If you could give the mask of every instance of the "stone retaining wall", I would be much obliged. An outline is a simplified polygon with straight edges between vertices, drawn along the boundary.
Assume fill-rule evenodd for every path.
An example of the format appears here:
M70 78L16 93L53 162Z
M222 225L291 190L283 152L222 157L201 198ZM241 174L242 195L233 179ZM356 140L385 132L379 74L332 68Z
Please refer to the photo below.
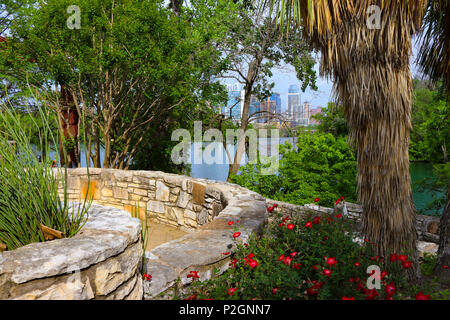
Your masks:
M250 235L259 232L267 218L265 198L240 186L160 172L115 170L111 169L89 169L89 175L85 168L67 170L67 193L70 204L78 202L87 196L93 199L87 223L75 237L40 243L34 243L15 250L0 253L0 299L155 299L168 298L174 291L183 290L193 279L186 276L191 271L197 271L202 281L211 278L215 268L224 271L228 268L230 256L238 243L247 241ZM184 237L163 244L145 253L144 262L140 236L141 226L140 220L131 217L130 212L138 213L140 219L155 219L162 223L176 226L188 232ZM151 274L152 278L149 282L142 279L141 273ZM54 173L61 176L64 172L54 168ZM60 182L60 195L63 199L63 184ZM232 237L236 232L240 233L238 237Z
M197 271L201 280L211 279L214 268L224 271L228 268L230 257L239 241L246 241L251 234L259 231L267 219L267 214L265 198L238 185L159 172L145 171L128 171L108 169L90 169L89 177L85 169L69 169L67 187L69 200L78 201L87 195L92 197L94 203L107 206L112 206L132 212L139 212L140 219L157 219L159 222L175 226L189 233L183 237L163 244L146 253L143 263L144 272L152 275L151 281L144 281L144 299L158 299L169 298L171 294L188 286L192 279L187 277L190 271ZM240 231L240 236L235 239L232 234ZM233 221L232 226L227 223Z
M141 219L155 219L162 223L178 227L185 231L193 231L200 226L210 222L226 206L226 199L216 189L209 187L208 183L203 180L168 173L148 171L131 171L108 169L91 168L88 175L86 168L69 169L67 187L69 201L78 201L87 195L93 198L94 203L123 209L130 212L139 212ZM62 194L62 185L60 185L60 194Z
M142 299L143 293L142 279L139 268L141 263L142 249L140 238L141 225L139 219L132 218L128 213L122 210L94 205L89 209L89 219L81 230L74 237L61 239L40 243L33 243L15 250L0 253L0 299L9 299L30 300L41 299L74 300L97 299Z

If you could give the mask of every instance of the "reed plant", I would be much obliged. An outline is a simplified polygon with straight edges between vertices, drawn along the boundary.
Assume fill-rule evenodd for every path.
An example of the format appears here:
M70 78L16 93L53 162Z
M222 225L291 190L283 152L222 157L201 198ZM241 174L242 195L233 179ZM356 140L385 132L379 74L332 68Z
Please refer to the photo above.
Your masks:
M0 106L0 242L7 246L7 250L12 250L36 242L42 242L46 240L41 227L42 225L62 232L64 237L72 237L81 229L87 218L87 211L91 202L86 198L75 205L70 205L67 196L67 168L52 168L53 160L51 156L59 158L58 148L59 138L59 132L50 128L51 117L56 117L56 113L41 102L32 113L39 130L33 130L34 134L39 136L32 139L38 143L31 144L30 134L21 120L23 111L19 111L8 101L1 101ZM63 189L63 195L60 199L59 188Z

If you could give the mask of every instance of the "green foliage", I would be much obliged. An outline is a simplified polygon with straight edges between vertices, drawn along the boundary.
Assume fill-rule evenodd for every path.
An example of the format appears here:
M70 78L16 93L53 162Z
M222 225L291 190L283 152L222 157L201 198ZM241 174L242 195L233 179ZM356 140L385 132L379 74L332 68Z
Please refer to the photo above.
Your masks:
M194 281L191 285L191 290L186 297L190 299L270 300L274 299L313 300L340 300L344 297L358 299L414 299L414 295L420 291L426 294L432 289L416 288L408 283L406 269L402 261L409 261L406 255L399 260L400 253L396 253L394 261L383 261L373 254L372 244L356 240L358 235L353 232L353 223L345 220L340 216L316 216L306 213L292 217L284 217L274 213L273 220L260 238L251 237L246 245L236 240L237 250L231 258L230 267L225 273L205 282ZM367 289L367 281L369 277L368 267L374 265L380 267L380 288L372 290ZM387 285L393 285L395 288L392 294L388 294Z
M232 181L272 199L301 205L313 202L315 198L320 196L320 204L332 207L336 198L343 196L349 201L356 201L356 163L355 158L344 137L334 137L331 133L311 132L300 132L297 139L296 148L288 144L280 148L281 158L279 164L279 175L261 175L261 169L264 164L260 163L256 165L248 164L242 167L240 172L232 177Z
M411 132L410 150L410 160L420 161L441 162L445 160L445 154L449 148L448 143L450 140L450 109L442 92L442 84L439 84L438 87L428 86L416 79L415 82L414 100L412 110L412 122L413 128Z
M25 125L20 121L24 118L17 114L11 106L2 104L0 114L1 129L0 134L0 241L7 245L9 251L33 242L40 242L45 240L40 228L40 224L63 232L66 237L70 237L76 234L86 221L89 203L84 202L78 205L72 205L72 210L67 200L66 176L63 171L60 172L61 178L56 175L49 164L50 160L48 156L57 139L51 132L48 119L51 115L42 109L37 110L36 118L40 118L42 126L39 132L39 141L37 148L33 148ZM64 192L64 201L60 201L59 190L59 182L61 182ZM38 159L38 155L42 156L41 162Z
M345 117L344 113L341 107L336 105L335 103L329 103L327 108L322 109L322 113L319 113L311 117L320 122L317 128L319 131L332 134L336 137L343 136L348 136L348 130L347 121Z

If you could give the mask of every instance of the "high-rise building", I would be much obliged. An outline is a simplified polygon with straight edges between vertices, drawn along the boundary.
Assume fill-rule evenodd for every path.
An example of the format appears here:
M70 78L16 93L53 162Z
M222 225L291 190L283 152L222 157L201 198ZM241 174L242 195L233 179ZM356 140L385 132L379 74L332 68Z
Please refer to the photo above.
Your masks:
M312 125L317 125L320 123L316 120L311 118L313 116L317 114L322 113L322 107L318 106L320 107L317 107L313 109L311 109L310 115L310 119L309 124Z
M252 123L254 122L258 122L258 120L261 116L261 115L257 113L260 112L261 103L260 102L253 94L251 97L249 108L249 116L251 120L249 121Z
M276 119L275 114L280 114L281 112L281 98L279 93L273 93L271 97L269 97L260 103L260 111L266 111L267 113L261 115L260 121L257 122L264 123L269 123L275 120Z
M287 120L293 124L294 125L296 125L296 123L299 119L301 110L301 100L299 86L297 85L290 85L288 90L287 103L287 108L286 112L287 116Z
M227 105L222 108L222 112L225 116L233 118L231 120L240 121L241 117L243 105L243 91L241 89L239 84L227 84L228 98Z

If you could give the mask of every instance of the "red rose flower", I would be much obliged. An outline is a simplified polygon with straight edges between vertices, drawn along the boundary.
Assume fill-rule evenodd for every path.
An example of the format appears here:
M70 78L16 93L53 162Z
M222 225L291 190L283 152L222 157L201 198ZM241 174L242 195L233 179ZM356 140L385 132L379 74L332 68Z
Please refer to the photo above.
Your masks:
M298 253L299 252L293 252L289 255L292 257L296 256Z
M394 253L390 255L390 261L393 262L397 261L398 258L396 253Z
M267 210L269 213L272 213L274 209L274 207L268 207Z
M403 268L408 269L408 268L412 268L412 263L410 261L406 261L402 263L403 267Z
M274 205L273 203L273 207L275 207L275 208L279 206L275 203Z
M386 271L382 271L380 277L382 281L388 274L388 272Z
M318 197L314 199L314 203L315 201L316 203L320 201L320 197L319 199Z
M235 223L233 221L229 221L228 224L229 225L233 225Z
M301 265L301 263L295 263L297 264L293 264L293 268L297 269L298 271L300 269Z
M319 224L320 222L320 217L315 217L313 221L314 224Z
M281 261L285 259L285 257L283 253L278 259L278 261Z
M255 260L250 260L252 261L248 261L250 262L248 263L251 268L255 268L259 265L257 261Z
M190 271L188 275L187 274L187 278L191 278L192 277L194 279L199 278L198 273L198 271Z
M337 260L333 257L328 257L330 258L324 257L326 258L326 262L330 267L335 265L337 264Z
M370 290L368 290L366 294L367 294L366 300L372 300L376 298L379 295L378 292L374 289Z
M386 294L387 297L392 297L394 294L396 290L396 288L393 282L390 282L392 283L386 285L384 290Z
M328 269L324 269L322 273L322 274L326 276L331 277L332 271Z
M143 277L144 277L146 281L150 281L152 279L152 275L144 273Z
M341 201L344 201L345 198L342 196L340 198Z
M237 289L238 288L229 288L227 291L227 292L231 297Z
M336 215L336 219L337 217L338 219L342 217L342 214L340 213Z
M274 296L275 295L279 289L279 288L276 287L272 289L271 292Z
M287 228L290 230L294 229L295 225L293 224L288 224Z
M354 266L359 267L362 265L358 262L356 262L355 261Z
M290 265L291 261L292 263L292 258L290 257L285 257L284 261L283 261L285 265Z
M251 259L256 255L253 253L252 253L248 255L248 258Z
M312 222L310 221L308 221L305 225L306 228L312 228Z
M319 266L318 265L314 265L313 268L314 270L318 270L319 268Z
M318 289L315 287L311 287L306 290L308 295L312 296L316 296L318 293Z
M236 232L233 234L233 238L236 238L240 236L242 234L240 232Z
M420 292L416 294L415 297L416 300L430 300L430 295L426 295L421 292Z
M398 255L397 258L399 261L403 262L407 261L408 257L405 255Z
M224 255L228 255L231 253L229 252L223 252L220 254Z
M285 224L286 223L281 223L280 222L279 227L283 227Z

